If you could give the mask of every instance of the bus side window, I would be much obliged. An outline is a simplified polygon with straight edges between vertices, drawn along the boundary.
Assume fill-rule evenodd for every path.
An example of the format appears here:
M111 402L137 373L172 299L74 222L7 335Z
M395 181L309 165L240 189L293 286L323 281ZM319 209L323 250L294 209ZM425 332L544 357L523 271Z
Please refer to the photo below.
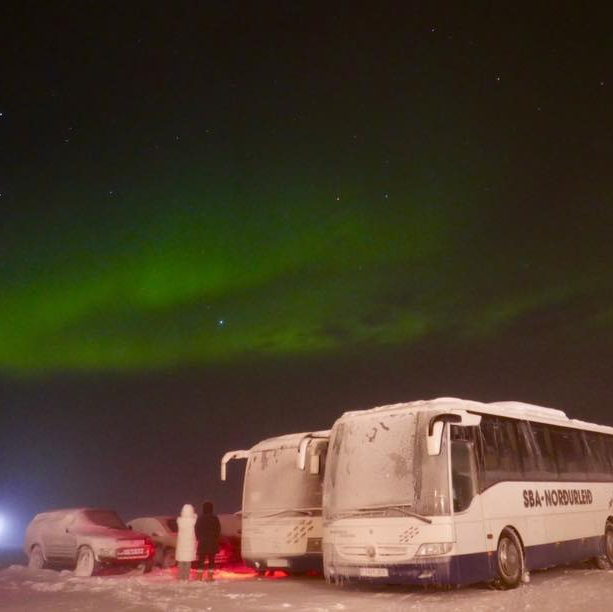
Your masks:
M574 429L550 426L550 436L557 462L560 480L585 480L586 476L586 467L587 459L584 455L580 437L580 432Z
M479 430L481 434L482 467L484 472L484 483L486 487L505 480L521 480L522 478L515 424L513 420L483 414Z
M582 433L585 441L588 459L589 476L589 480L595 480L606 481L611 478L611 469L607 454L606 441L604 436L597 432L583 431Z
M530 423L526 421L517 421L518 444L523 476L527 480L539 480L539 474L542 470L541 465L542 461L536 445Z
M604 445L609 452L605 455L609 461L609 480L613 480L613 437L606 434L600 434L604 439Z
M542 468L539 479L544 480L554 480L558 479L558 472L553 449L551 445L549 434L549 427L543 423L530 422L529 424L532 432L536 450L540 458Z

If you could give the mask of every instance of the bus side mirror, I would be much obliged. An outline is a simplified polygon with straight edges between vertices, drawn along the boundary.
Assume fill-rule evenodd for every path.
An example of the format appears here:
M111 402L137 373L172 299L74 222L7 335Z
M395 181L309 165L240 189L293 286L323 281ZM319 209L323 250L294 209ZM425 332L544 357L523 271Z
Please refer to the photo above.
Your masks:
M305 470L306 468L307 448L312 441L314 445L319 445L324 443L327 445L330 435L330 431L326 430L327 431L320 431L307 434L300 440L296 460L296 467L300 470ZM309 472L313 474L319 473L320 467L319 460L319 456L316 457L317 466L315 467L312 454L309 465Z
M298 448L297 463L297 469L304 470L306 466L306 456L307 448L311 439L308 437L306 437L301 440Z
M440 454L441 450L443 429L444 429L444 420L438 420L433 424L432 428L432 433L429 432L427 438L427 447L428 455L432 456L436 456Z
M246 450L238 450L236 451L230 451L224 454L221 461L221 471L220 476L222 481L226 481L227 471L227 463L232 460L237 459L248 459L250 451Z
M309 472L311 474L319 474L320 470L320 455L311 455L310 459Z
M427 449L428 455L435 456L439 455L441 451L442 441L442 437L444 429L444 423L446 422L465 427L478 426L481 421L481 416L477 414L468 412L464 410L457 410L447 413L442 413L435 416L431 419L428 426L427 445Z

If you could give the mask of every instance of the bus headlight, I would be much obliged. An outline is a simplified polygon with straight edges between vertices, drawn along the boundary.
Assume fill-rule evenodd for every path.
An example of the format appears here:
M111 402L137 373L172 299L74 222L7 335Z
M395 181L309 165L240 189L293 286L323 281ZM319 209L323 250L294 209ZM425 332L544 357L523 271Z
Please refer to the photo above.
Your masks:
M452 550L453 544L452 542L440 542L438 543L425 543L420 546L415 555L416 556L438 556L443 555L448 553Z

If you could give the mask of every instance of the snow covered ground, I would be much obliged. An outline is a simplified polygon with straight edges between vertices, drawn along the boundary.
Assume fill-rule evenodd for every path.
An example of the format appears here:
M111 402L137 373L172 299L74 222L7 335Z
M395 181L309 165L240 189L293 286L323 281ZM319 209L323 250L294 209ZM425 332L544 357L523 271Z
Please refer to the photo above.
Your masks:
M450 590L389 587L385 588L341 587L326 584L321 578L258 578L253 575L218 571L214 582L210 583L193 580L184 584L176 579L176 570L157 570L147 575L138 575L132 572L85 578L75 577L72 571L30 570L19 564L0 570L0 611L76 611L107 612L111 610L184 612L201 611L282 611L309 612L358 611L389 612L414 610L460 612L588 610L592 612L613 611L613 571L602 571L579 566L559 568L533 573L531 583L513 591L495 591L483 585Z

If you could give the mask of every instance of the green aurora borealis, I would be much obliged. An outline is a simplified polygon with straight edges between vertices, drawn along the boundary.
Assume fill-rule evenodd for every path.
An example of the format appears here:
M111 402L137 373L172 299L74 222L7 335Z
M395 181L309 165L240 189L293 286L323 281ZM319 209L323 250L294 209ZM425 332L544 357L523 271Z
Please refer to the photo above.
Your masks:
M76 5L60 29L70 34L59 38L44 24L57 20L56 9L12 10L13 26L7 40L7 89L1 102L0 241L0 370L18 375L70 370L139 370L302 355L336 355L429 343L496 344L502 335L531 338L547 332L550 346L610 337L612 329L612 125L610 66L601 44L611 36L596 18L577 32L562 12L553 26L547 9L525 21L521 8L489 12L477 6L442 13L417 10L407 22L377 12L366 15L331 8L324 21L317 10L304 6L242 12L239 19L231 7L153 10L144 24L136 7L115 18L111 9Z
M203 188L196 179L181 188L180 195L138 193L110 196L107 208L93 212L68 206L63 218L30 227L12 226L20 241L4 254L0 307L0 364L4 370L18 373L72 369L117 370L201 364L257 357L332 353L404 345L447 334L467 342L495 335L522 317L551 308L560 308L609 289L605 266L598 263L598 248L574 264L565 251L572 236L557 236L558 243L540 245L509 226L503 238L472 200L468 184L454 196L434 190L401 187L385 192L367 188L335 191L315 188L312 184L243 185L238 196ZM587 318L564 335L610 330L610 315L605 308L581 307ZM479 203L486 211L495 195Z

